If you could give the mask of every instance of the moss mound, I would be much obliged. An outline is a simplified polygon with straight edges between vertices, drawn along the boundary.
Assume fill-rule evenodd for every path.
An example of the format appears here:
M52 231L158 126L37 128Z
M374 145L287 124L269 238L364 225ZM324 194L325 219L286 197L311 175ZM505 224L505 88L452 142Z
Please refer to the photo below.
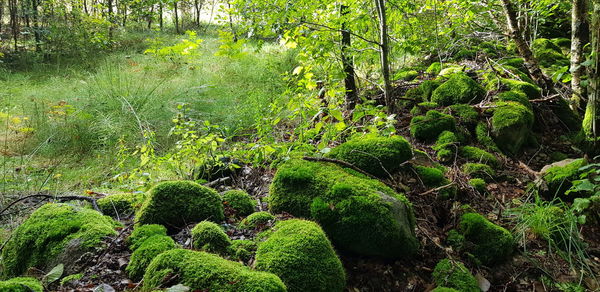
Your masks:
M489 165L493 167L499 167L500 163L496 156L482 149L476 147L470 146L464 146L459 148L459 155L468 161L473 162L481 163Z
M249 260L255 252L257 248L257 244L253 241L249 240L233 240L228 248L228 253L232 260L240 260L245 262Z
M447 106L455 104L460 104L477 103L482 100L486 93L485 89L470 77L462 73L458 73L451 76L450 79L440 86L432 93L431 100L432 101L444 106Z
M433 278L436 285L455 289L462 292L480 292L477 280L461 262L444 259L435 266L433 274Z
M66 204L46 204L34 211L14 232L2 251L2 256L4 269L3 273L7 276L19 276L32 267L43 270L53 267L60 263L64 263L66 271L70 271L75 267L70 267L81 255L95 248L102 247L104 238L116 234L117 223L108 216L104 216L97 211L73 206Z
M447 108L449 114L457 118L459 124L462 124L470 127L475 126L479 118L479 114L472 106L465 104L457 104L451 106Z
M512 234L506 229L491 222L481 215L476 213L468 213L463 215L460 222L458 233L464 237L464 242L462 246L465 251L472 254L482 263L486 265L491 265L503 262L512 254L514 246L514 240Z
M509 102L517 102L525 106L529 109L532 109L532 106L526 94L520 91L514 90L510 90L512 91L508 91L500 93L496 96L496 99L500 101Z
M439 160L445 162L450 161L455 158L456 149L458 148L459 140L456 135L452 132L448 131L443 131L439 136L435 144L432 148L436 151L436 155Z
M161 224L170 229L181 228L190 222L195 222L206 220L220 221L224 218L221 198L217 192L211 189L190 181L172 181L159 183L150 190L147 198L137 215L138 222L141 224Z
M377 137L368 137L356 138L346 142L332 149L326 156L332 158L348 162L373 175L380 177L386 177L395 172L400 168L400 164L412 158L412 148L409 142L401 136L383 137L375 136Z
M530 134L534 119L533 112L525 106L516 102L497 102L492 119L492 134L497 145L503 152L510 154L514 154L518 153Z
M418 71L414 70L408 70L404 71L401 71L394 75L394 79L397 80L411 81L415 79L419 75Z
M481 122L479 123L478 123L475 129L475 133L477 141L488 150L491 151L497 152L501 152L500 150L490 135L490 131L488 127L485 123Z
M18 277L14 278L4 281L0 281L0 291L9 292L43 292L44 290L41 282L34 278L28 277Z
M270 273L254 271L242 264L226 260L218 256L203 252L181 249L174 249L162 253L153 259L145 272L143 290L146 291L151 291L163 285L163 281L169 281L168 285L174 285L178 283L189 287L193 290L210 291L239 291L268 292L287 291L285 286L279 277ZM179 275L174 280L172 275Z
M524 93L528 99L536 99L541 98L541 89L537 86L533 84L524 81L520 81L511 79L501 79L502 84L508 87L510 90Z
M254 229L262 227L260 226L265 226L271 221L275 220L275 217L271 214L267 212L263 211L259 212L256 212L250 215L244 219L240 222L239 227L242 229Z
M427 68L425 72L429 74L436 75L438 75L442 69L442 64L439 62L434 62Z
M448 183L448 181L445 177L443 171L437 168L433 167L419 166L414 166L415 170L425 185L432 187L443 185Z
M270 232L264 242L259 243L255 260L257 269L273 273L279 276L287 286L290 292L299 291L343 291L345 287L345 274L342 264L322 229L314 222L296 219L278 222Z
M125 193L120 194L116 194L107 196L103 198L97 200L98 207L103 214L114 217L120 217L129 215L133 214L135 209L140 205L143 198L142 194Z
M564 193L572 187L572 181L579 179L579 175L583 172L579 169L587 164L586 159L577 159L563 166L553 166L544 171L542 178L548 187L548 189L542 193L545 197L550 198L558 197L567 198L570 196L572 198L584 196L587 196L587 194L570 193L568 196Z
M482 193L486 192L487 188L486 190L487 185L485 181L486 180L484 180L480 178L473 178L475 179L470 179L468 182L471 187L472 187L480 193Z
M440 81L436 80L425 80L419 87L423 94L423 99L426 100L430 100L433 93L442 83Z
M397 193L377 180L370 179L352 170L330 163L309 162L302 160L290 160L279 168L271 186L269 202L272 212L287 212L297 217L312 218L320 224L337 247L363 255L372 255L393 258L408 256L415 253L418 245L414 233L415 221L411 205L403 195Z
M177 246L171 237L164 235L154 235L148 238L147 238L133 250L129 263L126 268L126 271L131 279L138 282L143 276L147 267L154 258L165 251L175 249Z
M468 175L474 178L480 178L486 180L488 180L494 177L496 173L489 165L478 163L465 163L462 167L462 171L467 175Z
M222 228L218 224L208 221L204 221L197 224L191 231L192 241L194 248L203 250L214 253L224 254L231 243L229 238Z
M441 113L435 110L430 110L423 116L417 116L412 118L410 126L410 131L412 136L419 140L426 141L431 141L437 138L442 132L447 131L454 131L456 128L456 123L455 119L451 116L446 114Z
M548 68L554 66L569 66L569 60L566 55L563 54L561 48L549 39L541 38L537 38L532 44L532 50L535 56L538 60L541 66Z
M167 230L164 226L156 224L149 224L147 225L136 226L131 234L127 239L127 243L131 250L135 250L147 239L155 235L160 235L167 236Z
M223 193L222 197L223 203L232 208L238 215L242 216L246 216L254 212L256 201L246 192L242 190L230 190Z

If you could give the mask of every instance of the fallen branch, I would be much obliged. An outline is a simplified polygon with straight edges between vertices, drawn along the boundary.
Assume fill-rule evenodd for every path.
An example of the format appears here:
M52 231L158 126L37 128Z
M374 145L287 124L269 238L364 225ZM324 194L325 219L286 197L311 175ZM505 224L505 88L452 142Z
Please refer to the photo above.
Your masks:
M445 185L432 189L429 190L425 192L419 194L422 195L427 195L434 192L445 189L454 185L454 183L450 183L450 184Z
M97 199L92 197L74 195L66 196L57 196L46 194L32 194L34 195L29 195L16 200L12 202L0 211L0 216L2 216L6 210L7 210L19 202L35 197L39 197L47 199L51 199L63 202L66 201L77 200L81 200L90 202L95 210L101 212L97 204Z
M205 184L204 185L204 186L213 188L220 185L224 184L230 181L231 181L231 177L224 177L213 181L209 182Z

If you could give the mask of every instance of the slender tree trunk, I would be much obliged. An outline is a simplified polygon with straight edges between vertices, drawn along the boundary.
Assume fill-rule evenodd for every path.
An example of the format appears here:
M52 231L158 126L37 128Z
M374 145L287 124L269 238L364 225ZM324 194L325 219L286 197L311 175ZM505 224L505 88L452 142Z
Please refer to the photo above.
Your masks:
M17 0L8 0L10 19L10 23L14 45L14 51L18 51L18 40L19 28L18 11L18 7Z
M150 13L148 17L148 22L147 29L151 29L153 18L154 8L155 8L153 4L151 7Z
M109 30L109 40L112 40L113 32L113 24L114 26L113 19L113 0L108 0L107 2L108 8L108 12Z
M584 68L580 65L584 59L583 48L586 31L584 28L587 10L586 0L573 0L572 7L572 21L571 26L572 30L571 35L571 63L570 70L572 75L571 86L573 92L570 104L571 108L575 113L578 110L583 92L581 85L581 77L583 74Z
M593 0L593 5L591 31L592 51L597 53L593 55L593 63L589 70L589 97L584 119L583 124L583 130L589 140L593 140L596 145L598 144L598 137L600 133L600 129L598 113L598 109L600 106L600 28L600 0Z
M379 20L380 40L380 53L381 71L384 83L383 93L385 102L389 113L393 113L395 110L395 105L391 93L392 90L390 78L389 51L389 40L387 30L388 30L386 12L385 4L385 0L375 0L376 7Z
M159 25L161 32L163 29L163 5L162 1L160 2L159 3Z
M2 32L2 30L4 22L4 0L0 0L0 32Z
M509 0L501 0L503 9L507 20L508 32L511 38L515 43L520 55L525 60L525 64L533 80L543 89L548 92L553 88L553 83L542 71L537 60L534 56L529 46L525 41L520 27L518 25L517 15L513 5Z
M233 37L233 41L236 42L238 40L236 32L233 25L233 21L231 11L231 5L229 1L227 2L228 8L228 14L230 30L231 30Z
M174 14L175 28L176 34L178 34L180 33L179 28L179 24L178 7L178 3L176 0L174 3Z
M194 4L195 8L195 23L198 28L200 25L200 20L201 12L204 2L204 0L195 0Z
M33 26L35 41L36 52L41 52L41 37L40 26L38 8L39 4L39 0L31 0L32 6L32 10Z
M343 65L345 77L344 81L346 93L346 106L348 110L354 109L358 101L357 88L356 89L355 73L353 61L352 57L348 55L348 50L351 46L351 34L346 25L346 20L344 19L349 13L347 5L340 5L340 14L342 18L341 36L342 37L341 44L341 57Z

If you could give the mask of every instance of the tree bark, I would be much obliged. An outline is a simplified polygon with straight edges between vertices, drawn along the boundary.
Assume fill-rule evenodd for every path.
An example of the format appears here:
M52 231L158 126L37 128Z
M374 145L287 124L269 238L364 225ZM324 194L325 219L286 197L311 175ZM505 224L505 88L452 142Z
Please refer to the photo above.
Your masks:
M383 93L386 106L389 113L393 113L395 110L395 105L391 93L392 90L390 78L389 51L389 40L387 30L388 30L386 12L385 4L385 0L375 0L376 8L378 15L379 19L380 47L380 53L381 71L384 83Z
M18 40L19 28L18 11L18 7L17 0L8 0L8 5L10 17L10 23L14 45L14 51L18 51Z
M572 7L572 19L571 26L572 30L571 35L571 51L570 70L572 75L571 86L573 92L572 95L570 104L571 108L576 113L580 105L583 90L581 86L581 77L583 74L584 68L580 65L584 60L583 48L586 31L584 28L587 14L587 9L586 0L573 0Z
M163 4L161 0L159 3L159 25L161 32L163 29Z
M593 5L591 31L592 51L597 53L592 55L592 66L589 67L589 97L583 123L583 129L588 139L593 141L596 145L598 144L599 126L599 120L597 110L600 105L600 26L600 0L593 0Z
M174 14L175 28L176 34L178 34L180 33L179 28L179 24L178 7L178 3L176 0L174 3Z
M344 19L342 22L341 33L342 40L341 41L341 57L343 65L344 71L345 76L344 81L346 93L346 106L348 110L353 110L358 102L357 86L356 86L354 65L352 57L348 55L348 50L351 46L351 34L346 25L346 21ZM349 14L348 7L345 5L340 5L340 14L342 18L343 18Z

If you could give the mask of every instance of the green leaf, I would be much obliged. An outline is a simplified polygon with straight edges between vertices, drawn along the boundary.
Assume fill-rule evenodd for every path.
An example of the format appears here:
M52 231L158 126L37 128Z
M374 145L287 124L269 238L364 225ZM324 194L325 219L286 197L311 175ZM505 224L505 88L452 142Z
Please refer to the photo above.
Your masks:
M58 264L60 265L55 266L51 271L44 276L44 282L48 284L52 283L56 281L62 277L64 270L64 265L62 264Z
M168 292L187 292L191 290L191 288L187 286L181 284L177 284L177 285L171 287L166 290Z

